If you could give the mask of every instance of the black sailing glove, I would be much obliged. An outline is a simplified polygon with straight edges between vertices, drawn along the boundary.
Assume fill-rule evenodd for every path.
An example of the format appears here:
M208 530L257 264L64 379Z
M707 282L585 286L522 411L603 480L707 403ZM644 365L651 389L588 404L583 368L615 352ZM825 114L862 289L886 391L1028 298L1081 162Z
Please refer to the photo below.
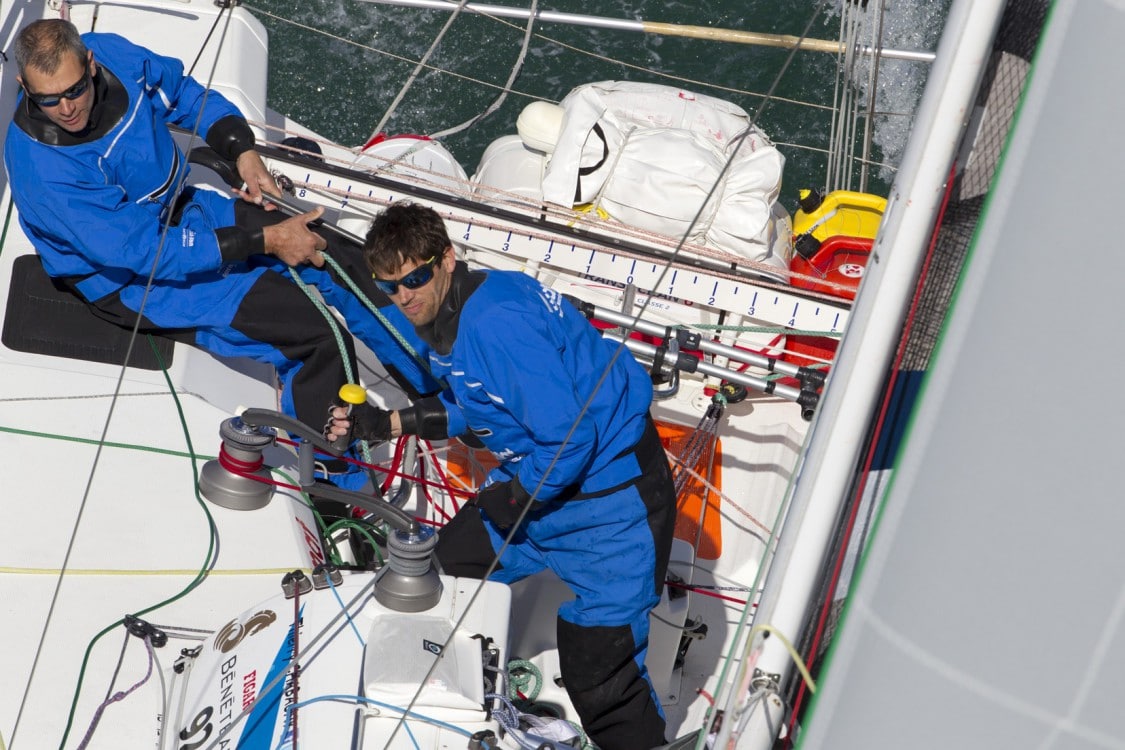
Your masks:
M351 421L347 432L342 436L338 436L335 440L346 447L355 438L370 442L380 442L390 440L392 436L391 431L390 412L367 403L352 405L350 414L341 420L332 416L334 410L342 406L334 404L329 410L329 420L325 427L325 435L328 436L332 427L341 421Z
M532 502L530 497L517 478L511 480L491 484L479 491L476 497L476 503L485 513L495 526L502 530L507 530L519 520L522 510L530 503L531 507L526 516L531 516L541 511L545 504L537 501Z

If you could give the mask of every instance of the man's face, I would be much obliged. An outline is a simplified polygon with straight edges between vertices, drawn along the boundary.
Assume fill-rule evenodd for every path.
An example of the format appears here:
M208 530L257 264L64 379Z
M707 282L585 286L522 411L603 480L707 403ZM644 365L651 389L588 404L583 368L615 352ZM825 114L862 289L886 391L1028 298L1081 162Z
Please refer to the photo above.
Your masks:
M394 293L389 295L391 299L415 326L427 325L433 322L450 287L452 275L456 262L452 248L446 248L443 255L432 263L432 278L413 289L400 282L417 269L430 264L409 260L402 264L392 276L379 275L380 279L395 280L399 281Z
M18 80L25 87L25 94L35 100L44 114L54 123L66 131L73 133L81 132L88 124L94 97L92 78L95 71L92 52L88 52L85 59L68 55L52 74L30 66ZM53 103L46 105L39 100L49 96Z

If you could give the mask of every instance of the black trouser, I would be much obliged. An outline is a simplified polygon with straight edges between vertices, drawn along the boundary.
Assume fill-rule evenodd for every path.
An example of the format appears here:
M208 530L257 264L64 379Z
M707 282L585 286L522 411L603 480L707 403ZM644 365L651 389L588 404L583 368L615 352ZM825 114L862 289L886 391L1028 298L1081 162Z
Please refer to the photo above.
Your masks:
M324 424L328 408L338 401L338 389L346 380L345 370L335 333L326 319L297 285L274 270L266 270L238 303L230 327L247 338L270 345L291 361L302 363L291 379L290 388L296 418L316 429ZM129 308L121 301L119 293L112 293L89 304L97 316L131 330L140 316L139 332L157 332L181 342L196 345L196 330L192 328L171 330L161 327ZM322 230L332 256L376 304L389 304L389 300L372 284L370 273L365 271L360 249L332 233ZM249 229L257 229L284 221L288 217L279 211L268 211L243 201L237 201L234 206L236 225ZM342 338L347 356L354 361L355 351L351 336L344 330ZM64 284L76 292L76 279L63 279ZM253 266L257 256L252 256L248 263ZM333 277L338 279L336 271L329 269Z

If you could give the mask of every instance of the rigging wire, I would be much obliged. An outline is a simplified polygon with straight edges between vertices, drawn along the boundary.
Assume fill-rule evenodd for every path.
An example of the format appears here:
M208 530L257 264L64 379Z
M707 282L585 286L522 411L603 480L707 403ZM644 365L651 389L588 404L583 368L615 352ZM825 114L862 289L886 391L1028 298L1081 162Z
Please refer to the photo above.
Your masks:
M575 46L537 32L534 37L563 49L604 62L611 63L636 72L666 80L733 94L763 99L767 94L736 88L662 72L643 65L634 64ZM274 13L265 8L247 3L243 7L263 16L327 38L405 63L416 64L418 60L355 41ZM424 68L487 88L503 90L500 85L437 66L426 64ZM815 109L830 111L834 107L829 104L822 104L775 96L774 101ZM532 100L544 101L544 97L509 88L506 92ZM485 13L476 14L518 30L520 27L505 20Z
M414 69L409 75L400 90L367 140L369 142L380 134L386 124L396 112L398 106L404 98L406 94L416 80L420 71L426 67L429 59L436 50L455 21L459 18L461 10L468 0L460 0L457 6L451 13L446 22L431 44L429 48L416 65Z
M528 49L534 26L535 15L538 7L538 0L531 0L530 11L523 40L518 57L500 94L486 109L474 117L456 126L431 134L430 138L437 139L458 133L472 126L497 110L506 98L509 90L522 70ZM462 0L462 4L458 6L458 13L466 0Z

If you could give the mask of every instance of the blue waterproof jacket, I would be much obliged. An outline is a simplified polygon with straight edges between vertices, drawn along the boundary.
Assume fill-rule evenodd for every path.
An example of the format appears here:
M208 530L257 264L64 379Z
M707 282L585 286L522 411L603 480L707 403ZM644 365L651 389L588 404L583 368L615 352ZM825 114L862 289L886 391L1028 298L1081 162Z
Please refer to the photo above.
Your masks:
M164 123L192 129L199 114L199 135L204 138L212 124L229 115L241 116L236 107L216 92L207 90L184 73L181 61L157 55L114 34L89 33L82 36L104 75L117 76L129 98L125 114L98 139L67 145L54 145L36 140L14 121L9 127L5 147L5 162L22 225L52 277L86 277L77 287L92 302L129 284L137 276L147 277L153 268L166 212L188 166ZM169 232L155 270L156 280L184 281L194 273L219 270L223 263L214 229L217 217L196 206ZM22 97L18 106L29 106Z
M432 330L418 329L434 348L430 354L433 374L446 378L450 387L442 397L454 399L470 429L501 462L489 478L493 482L517 477L525 490L543 502L571 493L599 494L637 477L637 461L620 459L641 439L652 395L651 379L626 349L617 354L618 344L606 340L567 300L523 273L505 271L471 272L460 262Z

